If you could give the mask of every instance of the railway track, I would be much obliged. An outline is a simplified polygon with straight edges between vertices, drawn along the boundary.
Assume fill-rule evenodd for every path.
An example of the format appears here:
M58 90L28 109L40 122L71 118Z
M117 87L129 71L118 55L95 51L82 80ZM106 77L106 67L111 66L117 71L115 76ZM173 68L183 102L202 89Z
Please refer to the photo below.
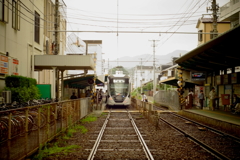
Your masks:
M142 139L145 136L140 133L139 129L135 123L133 118L130 112L126 111L127 112L112 112L110 111L96 139L97 140L89 140L91 141L95 141L87 160L100 159L142 159L140 160L147 159L151 160L154 159L146 143L150 141Z
M229 135L225 133L198 123L185 118L176 114L170 113L162 113L160 116L159 120L162 121L181 133L193 141L198 144L209 152L214 155L219 159L240 159L239 151L240 147L240 143L239 138Z

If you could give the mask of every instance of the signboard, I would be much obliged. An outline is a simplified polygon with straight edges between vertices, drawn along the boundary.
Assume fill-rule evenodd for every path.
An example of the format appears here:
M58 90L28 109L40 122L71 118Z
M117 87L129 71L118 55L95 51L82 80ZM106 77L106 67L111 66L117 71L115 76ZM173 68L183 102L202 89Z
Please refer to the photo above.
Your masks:
M224 75L223 76L223 84L230 84L230 79L231 81L230 76L229 74L228 74Z
M191 72L191 80L194 81L204 81L206 77L206 73L204 72Z
M9 67L8 62L8 57L3 55L0 55L0 74L8 74L8 65Z
M18 71L18 67L19 61L16 59L12 59L12 74L15 75L19 75Z
M216 76L215 75L215 79L216 85L221 85L222 83L222 76L220 75Z
M235 83L235 84L240 82L240 73L239 72L237 73L232 73L231 76L231 83Z
M96 85L98 86L104 86L104 83L100 83L98 84Z

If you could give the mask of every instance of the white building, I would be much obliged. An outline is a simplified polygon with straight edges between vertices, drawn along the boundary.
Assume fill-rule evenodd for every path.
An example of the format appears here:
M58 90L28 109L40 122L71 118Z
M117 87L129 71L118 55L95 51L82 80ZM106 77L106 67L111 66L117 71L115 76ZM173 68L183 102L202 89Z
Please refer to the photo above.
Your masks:
M100 40L83 40L74 33L71 33L67 38L67 48L65 54L68 55L76 55L74 54L81 55L92 55L92 57L94 60L94 66L95 66L94 70L69 70L67 71L67 75L79 75L85 73L89 75L91 75L96 74L96 75L99 79L103 80L104 76L104 70L103 66L104 62L102 56L102 41Z
M136 66L134 69L134 76L132 80L133 82L133 88L137 88L140 87L145 83L153 80L153 66ZM155 75L157 75L157 74L155 71ZM158 76L156 76L154 76L156 77Z

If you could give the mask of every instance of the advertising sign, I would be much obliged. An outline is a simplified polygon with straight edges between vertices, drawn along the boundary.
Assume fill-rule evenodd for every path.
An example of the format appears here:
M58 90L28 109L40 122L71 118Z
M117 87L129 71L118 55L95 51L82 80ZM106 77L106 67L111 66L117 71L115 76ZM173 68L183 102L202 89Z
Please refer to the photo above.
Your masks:
M222 83L222 75L217 75L219 76L215 76L216 83L217 85L221 85Z
M207 75L203 72L191 72L191 77L192 81L204 81L206 76Z
M18 67L19 61L16 59L12 59L13 63L12 61L12 74L14 75L18 75Z
M0 55L0 74L8 74L8 65L9 67L8 62L8 57L3 55Z

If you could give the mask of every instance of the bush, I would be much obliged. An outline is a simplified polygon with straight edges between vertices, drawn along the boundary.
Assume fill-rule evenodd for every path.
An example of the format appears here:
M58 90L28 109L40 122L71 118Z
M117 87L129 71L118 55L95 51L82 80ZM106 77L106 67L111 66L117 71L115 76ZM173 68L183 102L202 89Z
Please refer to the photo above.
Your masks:
M11 75L13 76L7 76L5 80L6 86L4 89L4 90L8 90L11 91L12 97L12 101L22 102L26 102L30 100L37 99L41 98L40 97L40 93L39 89L36 86L37 82L36 79L24 77L22 76Z

